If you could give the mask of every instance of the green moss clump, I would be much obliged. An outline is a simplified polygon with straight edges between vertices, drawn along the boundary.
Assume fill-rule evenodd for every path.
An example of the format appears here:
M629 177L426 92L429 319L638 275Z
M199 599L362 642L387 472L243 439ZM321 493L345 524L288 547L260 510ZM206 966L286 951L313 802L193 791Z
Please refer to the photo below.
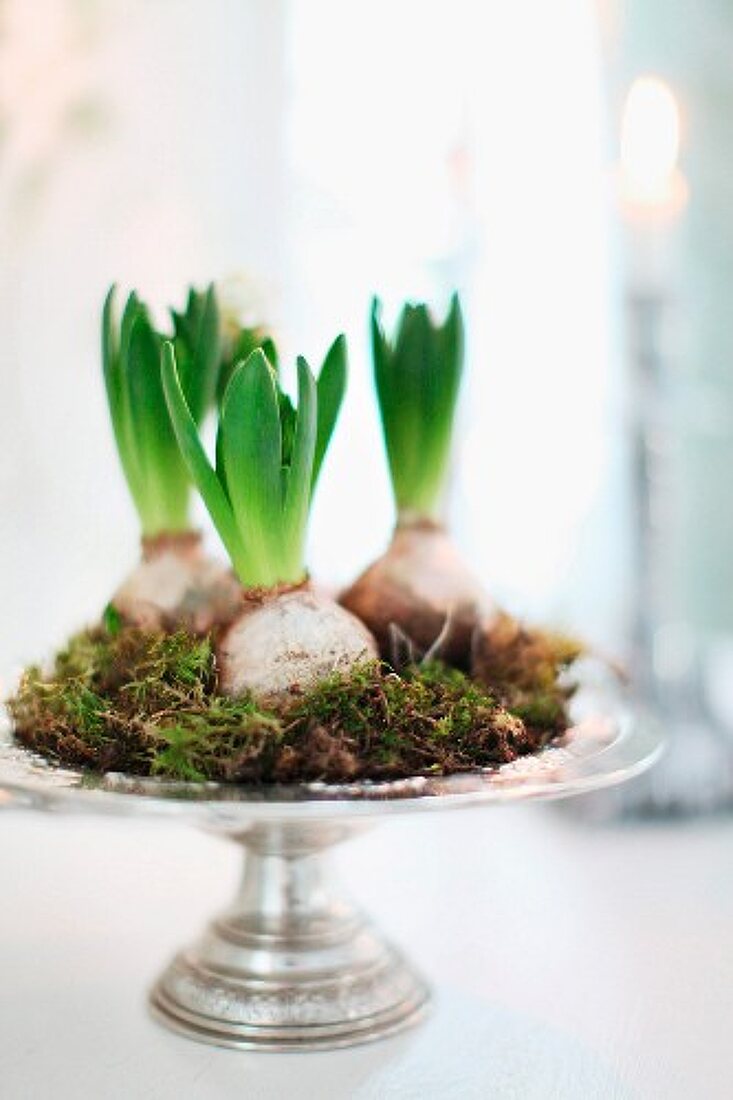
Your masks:
M108 620L100 627L77 635L57 657L47 676L37 667L28 669L9 707L18 741L57 763L97 771L117 771L195 781L210 780L255 783L389 779L456 772L502 764L541 747L553 733L552 723L543 725L539 710L528 723L505 707L497 694L459 672L437 664L406 669L399 675L380 662L368 662L345 674L334 674L280 712L261 708L250 698L234 700L217 694L216 660L210 640L179 633L145 633Z
M140 775L160 774L189 779L207 779L206 769L198 767L194 746L215 736L223 742L230 737L233 752L239 742L257 733L279 735L279 723L257 709L251 700L229 700L215 695L216 676L214 656L210 640L183 633L146 633L131 628L99 628L77 634L57 656L49 676L36 666L27 669L18 690L8 705L18 741L61 764L101 771L125 771Z
M411 668L398 675L379 663L367 663L345 675L336 675L318 685L292 711L293 720L306 731L315 727L328 735L336 748L351 758L354 775L359 773L359 760L370 759L369 773L379 777L416 774L445 773L500 764L537 748L537 740L529 737L521 721L508 713L489 692L469 680L463 673L438 664Z

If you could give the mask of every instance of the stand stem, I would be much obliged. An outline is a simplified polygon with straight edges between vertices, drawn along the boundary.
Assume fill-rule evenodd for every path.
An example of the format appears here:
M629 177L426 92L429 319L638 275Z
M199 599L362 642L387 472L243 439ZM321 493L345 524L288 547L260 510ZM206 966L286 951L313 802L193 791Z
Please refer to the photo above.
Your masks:
M201 1041L233 1047L287 1050L344 1046L381 1037L417 1020L428 998L425 987L400 956L332 885L323 852L356 832L356 827L303 823L261 824L233 838L247 849L242 884L232 907L213 922L195 946L177 955L150 995L154 1012L164 1024Z

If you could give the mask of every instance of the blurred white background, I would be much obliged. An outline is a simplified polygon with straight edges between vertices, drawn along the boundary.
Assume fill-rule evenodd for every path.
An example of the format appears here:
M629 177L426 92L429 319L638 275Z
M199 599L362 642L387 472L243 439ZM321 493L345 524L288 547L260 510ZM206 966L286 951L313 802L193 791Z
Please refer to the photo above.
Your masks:
M136 287L160 306L181 300L186 284L243 272L258 282L289 359L301 351L317 362L338 330L349 335L352 370L348 401L319 494L311 534L311 566L325 580L345 583L384 545L393 519L367 357L366 319L370 295L378 291L393 310L405 296L426 296L441 310L454 285L463 291L469 326L469 358L450 512L462 549L502 601L519 613L584 631L605 648L618 646L625 624L626 574L619 376L610 324L614 306L606 215L601 80L594 4L586 0L519 0L512 4L310 0L7 0L0 8L0 378L0 517L0 676L3 680L96 615L138 552L136 522L115 457L103 394L97 324L104 292L112 280Z

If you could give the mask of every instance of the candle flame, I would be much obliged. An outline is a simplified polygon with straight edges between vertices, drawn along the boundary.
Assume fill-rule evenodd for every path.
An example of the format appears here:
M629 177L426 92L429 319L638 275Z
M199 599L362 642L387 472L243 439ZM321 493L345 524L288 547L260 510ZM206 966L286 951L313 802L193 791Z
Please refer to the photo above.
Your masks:
M621 161L624 199L633 204L661 208L671 204L677 209L685 196L678 193L684 185L677 167L680 143L680 113L676 99L668 84L656 76L648 75L634 79L626 98L621 125Z

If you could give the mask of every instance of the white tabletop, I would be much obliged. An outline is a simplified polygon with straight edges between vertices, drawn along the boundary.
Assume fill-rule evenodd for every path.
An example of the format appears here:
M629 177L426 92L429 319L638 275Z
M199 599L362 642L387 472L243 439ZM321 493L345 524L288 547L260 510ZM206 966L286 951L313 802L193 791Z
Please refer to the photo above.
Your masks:
M581 826L551 808L474 811L388 823L345 846L336 858L350 888L430 977L437 993L433 1013L421 1028L397 1038L349 1051L309 1055L242 1054L194 1044L165 1033L146 1016L143 992L169 955L229 899L238 871L238 857L226 842L171 825L3 813L0 817L0 1092L4 1100L88 1098L316 1100L404 1098L558 1100L640 1097L644 1100L729 1100L733 1088L733 823L609 828Z

